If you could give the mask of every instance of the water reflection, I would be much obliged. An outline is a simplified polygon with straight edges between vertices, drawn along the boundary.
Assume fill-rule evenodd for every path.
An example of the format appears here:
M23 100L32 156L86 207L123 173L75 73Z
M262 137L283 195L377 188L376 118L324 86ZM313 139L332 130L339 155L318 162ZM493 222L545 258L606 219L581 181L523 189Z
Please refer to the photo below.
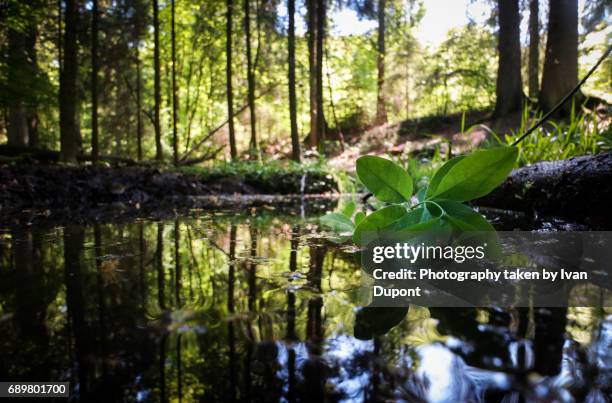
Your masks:
M164 222L139 221L127 224L8 229L0 232L0 380L69 380L75 397L83 401L397 401L578 401L601 402L612 394L612 318L610 308L527 309L412 308L408 309L358 308L365 298L360 292L360 273L350 254L318 238L316 226L308 221L259 212L255 214L207 214L197 218L180 217Z

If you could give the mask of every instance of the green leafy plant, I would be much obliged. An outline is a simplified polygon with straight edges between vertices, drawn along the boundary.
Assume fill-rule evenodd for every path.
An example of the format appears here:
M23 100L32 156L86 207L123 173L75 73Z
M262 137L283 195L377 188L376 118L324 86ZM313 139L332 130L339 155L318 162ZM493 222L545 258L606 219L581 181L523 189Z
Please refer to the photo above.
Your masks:
M375 198L384 203L380 208L367 215L362 211L357 212L354 204L340 212L326 214L321 219L321 223L337 234L336 240L345 241L351 238L356 244L360 244L363 234L386 230L395 231L425 231L431 229L443 229L463 231L492 231L493 227L483 216L464 203L485 196L502 183L516 164L519 150L515 147L498 147L485 150L480 150L466 156L458 156L448 161L434 173L428 186L415 194L412 179L406 170L393 162L377 156L362 156L357 161L357 174L361 182L372 194Z

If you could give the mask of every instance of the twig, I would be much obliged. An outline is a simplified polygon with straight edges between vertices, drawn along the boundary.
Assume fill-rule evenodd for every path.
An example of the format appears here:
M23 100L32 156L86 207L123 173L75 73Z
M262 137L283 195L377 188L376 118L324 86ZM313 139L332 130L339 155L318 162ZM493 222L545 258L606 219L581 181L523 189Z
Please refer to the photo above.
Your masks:
M612 45L608 47L608 48L593 67L590 70L574 88L564 97L560 100L558 104L554 107L540 119L520 137L512 143L512 146L515 146L523 140L552 116L556 112L572 97L577 93L580 88L606 58L609 54L612 49Z

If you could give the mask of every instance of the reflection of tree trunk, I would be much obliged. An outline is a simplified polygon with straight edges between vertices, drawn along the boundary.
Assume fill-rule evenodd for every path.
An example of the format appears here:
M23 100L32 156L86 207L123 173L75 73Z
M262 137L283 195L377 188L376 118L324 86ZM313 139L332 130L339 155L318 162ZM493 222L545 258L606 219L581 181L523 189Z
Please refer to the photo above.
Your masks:
M88 394L90 389L90 366L88 361L91 350L87 332L85 316L85 302L82 291L83 278L81 276L81 255L84 238L84 232L82 228L74 226L67 226L64 230L64 262L66 289L66 301L71 322L78 369L77 370L79 382L78 387L81 401L87 401Z
M163 223L158 223L157 236L156 263L157 270L158 274L158 304L161 310L166 309L165 302L165 273L163 265Z
M176 342L177 365L177 381L178 397L179 403L182 402L182 364L181 341L181 334L178 334Z
M181 281L182 273L180 261L180 227L179 220L176 218L174 226L174 250L175 254L174 258L175 262L175 295L177 307L181 307L181 297L180 299Z
M235 266L235 251L237 230L235 225L232 224L230 228L230 239L228 259L228 294L227 307L230 314L234 314L234 298ZM236 380L237 376L236 365L235 337L234 330L234 321L229 319L228 324L229 363L229 374L230 388L229 393L231 402L236 402L236 390L237 384Z
M42 357L49 343L49 335L45 322L48 302L46 297L48 291L44 280L45 274L41 260L41 242L40 237L28 230L15 229L11 232L14 267L14 282L15 302L14 306L15 314L15 322L17 326L17 337L26 345L32 346L35 350L31 353L39 351ZM31 362L28 374L32 377L43 378L49 374L48 368L45 367L45 362Z
M161 338L159 342L159 374L160 402L167 402L166 391L165 368L166 358L166 348L167 334L164 334Z
M541 375L548 376L560 374L563 355L563 346L565 339L565 329L567 322L567 308L537 308L534 313L535 330L534 347L534 370Z
M257 265L255 261L257 254L257 231L251 227L250 232L251 243L250 246L250 258L248 273L249 276L248 281L249 296L248 297L248 307L250 312L255 312L256 308L257 288L256 279L256 275Z
M142 308L144 309L146 305L146 289L144 259L145 261L145 251L144 228L144 224L141 222L139 225L139 276L141 299Z
M98 305L98 317L100 328L100 354L102 358L103 378L105 383L108 374L107 361L107 344L106 309L104 295L104 281L102 275L102 266L101 262L102 252L102 244L100 227L97 223L94 227L94 256L96 272L96 282Z
M307 337L307 338L316 343L320 342L323 336L322 327L322 322L321 313L323 301L319 295L310 299L308 303ZM310 267L308 275L308 281L310 286L317 292L321 292L321 285L322 271L326 250L322 247L314 245L310 247Z
M295 323L296 316L295 303L295 292L289 288L287 295L287 325L286 338L290 340L296 340ZM290 242L290 250L289 269L291 273L297 272L297 250L299 246L299 239L300 227L295 225L292 230Z

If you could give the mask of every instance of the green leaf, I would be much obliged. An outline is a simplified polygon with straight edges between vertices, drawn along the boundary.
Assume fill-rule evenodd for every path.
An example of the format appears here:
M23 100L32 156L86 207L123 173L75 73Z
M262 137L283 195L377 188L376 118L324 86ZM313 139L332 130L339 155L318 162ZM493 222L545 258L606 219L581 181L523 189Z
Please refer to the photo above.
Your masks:
M518 156L518 149L514 147L501 147L477 151L468 156L455 158L449 161L434 175L427 192L427 199L447 199L457 201L467 201L481 197L489 193L503 182L514 166Z
M406 213L406 209L399 205L393 205L382 208L371 214L364 219L360 223L355 229L353 236L354 242L359 245L361 241L361 237L364 232L371 232L378 231L382 229L385 229L395 221L403 217Z
M409 307L363 307L357 312L354 327L354 336L358 339L363 340L367 340L386 334L394 327L401 323L408 312Z
M465 158L465 156L458 156L451 159L445 163L436 171L431 179L427 189L425 195L424 199L429 197L432 191L438 187L441 180L448 172L452 167Z
M408 172L398 165L393 162L383 158L375 156L363 156L358 159L356 163L356 169L359 179L368 190L373 193L378 200L391 203L399 203L409 201L412 195L413 188L413 184Z
M338 213L328 213L319 219L320 223L334 232L342 234L343 233L352 233L355 227L351 220L346 216L342 214Z
M452 223L454 227L463 231L495 231L494 227L479 213L468 206L457 202L446 200L440 200L435 202L443 209L446 214L446 218Z
M355 202L354 201L350 201L343 208L341 213L347 217L350 218L352 217L354 212L355 212L357 206Z
M366 217L365 213L361 212L359 212L355 214L354 221L355 226L358 226Z

